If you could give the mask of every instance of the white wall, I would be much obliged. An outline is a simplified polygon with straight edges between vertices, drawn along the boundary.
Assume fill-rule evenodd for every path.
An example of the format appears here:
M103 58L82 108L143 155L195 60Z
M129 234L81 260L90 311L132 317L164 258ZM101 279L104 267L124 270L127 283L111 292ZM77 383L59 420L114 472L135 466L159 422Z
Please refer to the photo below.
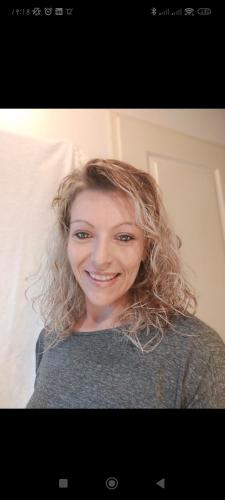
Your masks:
M110 110L104 109L0 109L0 129L34 137L53 140L68 140L77 144L84 152L89 157L112 157L112 148L110 126ZM225 109L120 109L119 111L156 124L163 126L206 140L225 145Z
M188 135L219 144L225 145L225 109L124 109L120 110L115 110L131 116L145 120L154 124L166 127Z
M102 109L17 109L13 110L0 110L0 130L5 130L14 132L20 134L48 140L68 140L74 142L81 148L88 157L109 157L111 153L109 111Z

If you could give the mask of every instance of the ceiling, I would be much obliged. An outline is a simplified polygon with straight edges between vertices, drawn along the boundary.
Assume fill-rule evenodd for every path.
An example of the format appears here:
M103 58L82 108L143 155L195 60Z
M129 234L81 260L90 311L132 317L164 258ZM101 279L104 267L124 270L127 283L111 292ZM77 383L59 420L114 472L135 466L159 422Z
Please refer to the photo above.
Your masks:
M225 146L225 109L116 109L114 110L128 115L178 131L196 137Z

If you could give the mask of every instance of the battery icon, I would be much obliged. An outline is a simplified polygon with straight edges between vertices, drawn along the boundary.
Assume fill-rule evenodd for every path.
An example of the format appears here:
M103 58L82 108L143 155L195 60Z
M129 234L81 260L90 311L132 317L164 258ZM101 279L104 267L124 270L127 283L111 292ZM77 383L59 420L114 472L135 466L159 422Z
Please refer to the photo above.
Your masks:
M197 11L198 14L201 15L210 15L211 13L211 9L209 8L199 8Z

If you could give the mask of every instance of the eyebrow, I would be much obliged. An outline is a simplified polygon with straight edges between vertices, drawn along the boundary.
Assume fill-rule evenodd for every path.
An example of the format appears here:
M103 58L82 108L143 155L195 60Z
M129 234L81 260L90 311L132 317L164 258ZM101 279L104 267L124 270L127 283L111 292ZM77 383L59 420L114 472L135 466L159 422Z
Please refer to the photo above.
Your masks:
M126 224L134 226L138 226L137 225L129 221L125 222L124 222L117 224L111 228L119 227L118 226ZM84 222L93 227L95 226L89 222L85 220L80 219L76 219L78 220L71 221L71 224L78 222Z

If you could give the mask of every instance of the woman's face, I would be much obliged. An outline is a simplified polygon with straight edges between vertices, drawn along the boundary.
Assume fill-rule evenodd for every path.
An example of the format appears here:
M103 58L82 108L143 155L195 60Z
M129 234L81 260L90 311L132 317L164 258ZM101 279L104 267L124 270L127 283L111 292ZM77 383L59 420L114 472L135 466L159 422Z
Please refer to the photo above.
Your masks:
M135 225L135 214L132 202L124 195L113 192L107 193L96 190L85 190L77 196L71 207L71 220L67 251L69 261L74 275L85 295L87 304L92 310L96 312L96 316L109 306L119 306L126 303L127 292L135 281L143 256L144 248L144 237L142 229ZM115 274L120 276L111 279ZM105 277L106 281L102 281Z

